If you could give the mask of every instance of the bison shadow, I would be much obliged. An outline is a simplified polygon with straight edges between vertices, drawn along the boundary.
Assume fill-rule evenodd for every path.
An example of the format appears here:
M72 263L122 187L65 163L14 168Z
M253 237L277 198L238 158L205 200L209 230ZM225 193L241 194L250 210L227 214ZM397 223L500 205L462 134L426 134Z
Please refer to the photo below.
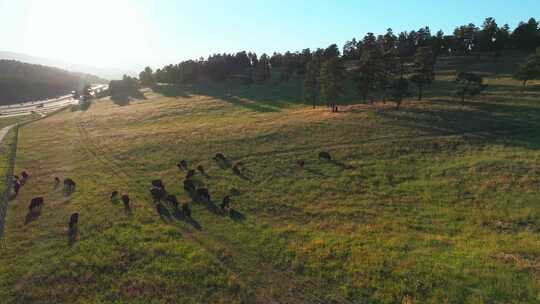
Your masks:
M71 247L74 245L77 239L78 234L78 230L77 226L72 227L74 228L68 228L68 233L67 231L68 237L68 246Z
M233 221L238 222L243 222L246 220L246 216L240 212L234 209L231 209L229 212L229 216Z
M33 221L37 220L41 215L41 209L36 210L38 211L28 211L28 212L25 218L24 224L27 225L29 224Z

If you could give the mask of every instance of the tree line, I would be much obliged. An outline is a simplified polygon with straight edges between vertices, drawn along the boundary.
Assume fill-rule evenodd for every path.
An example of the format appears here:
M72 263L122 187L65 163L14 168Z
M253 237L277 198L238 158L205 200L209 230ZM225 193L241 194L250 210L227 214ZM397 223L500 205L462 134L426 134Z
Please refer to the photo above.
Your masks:
M452 34L448 35L439 30L434 36L428 26L412 31L395 34L391 28L379 36L369 32L361 39L347 41L341 49L336 44L314 50L306 49L296 52L275 53L270 56L266 54L259 55L244 51L233 54L214 54L205 59L189 60L176 64L171 64L154 71L148 67L139 74L142 86L150 86L156 83L164 83L181 85L209 81L222 81L228 79L236 79L248 84L263 84L272 79L279 82L287 82L292 78L302 79L304 84L304 97L315 105L319 99L324 100L333 111L337 111L336 101L343 93L344 78L350 74L355 82L358 93L366 100L373 101L375 97L396 101L398 108L404 98L408 96L410 83L417 87L418 99L422 99L423 89L435 79L434 66L437 56L469 56L482 53L487 54L496 60L504 50L519 50L529 52L540 46L540 30L538 22L533 18L525 22L520 22L512 32L507 24L499 26L494 18L486 18L480 28L473 23L456 27ZM463 75L456 80L463 85L460 91L461 96L477 94L485 88L478 79L469 75ZM532 79L530 69L520 74L522 78Z

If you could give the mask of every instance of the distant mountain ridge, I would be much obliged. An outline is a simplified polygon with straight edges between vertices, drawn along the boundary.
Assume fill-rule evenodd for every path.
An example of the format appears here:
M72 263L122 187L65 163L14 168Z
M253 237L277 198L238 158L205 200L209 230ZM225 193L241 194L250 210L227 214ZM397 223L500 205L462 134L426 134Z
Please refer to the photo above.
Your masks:
M99 68L83 65L70 63L59 60L45 58L23 54L14 52L0 51L0 59L15 60L27 63L55 67L66 70L76 72L91 74L107 80L122 79L122 75L136 76L137 73L127 70L117 69Z
M74 90L80 90L86 85L98 83L107 83L107 80L88 74L71 72L57 68L34 64L26 63L14 60L4 60L0 59L0 104L10 104L28 101L47 99L67 94Z

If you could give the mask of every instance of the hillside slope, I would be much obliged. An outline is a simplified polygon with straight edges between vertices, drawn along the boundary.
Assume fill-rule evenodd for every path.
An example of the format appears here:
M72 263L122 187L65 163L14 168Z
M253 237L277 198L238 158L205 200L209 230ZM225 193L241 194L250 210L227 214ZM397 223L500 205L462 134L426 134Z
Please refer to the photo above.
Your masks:
M31 64L10 60L0 60L0 104L10 104L28 101L45 99L67 94L73 90L81 90L85 85L95 83L105 83L106 81L95 76L87 74L75 73L62 70L55 68Z
M16 171L28 170L32 176L18 198L10 202L4 245L0 255L0 298L9 303L409 303L536 303L540 295L540 207L538 203L540 180L540 93L537 82L526 92L503 71L494 71L487 60L465 65L468 69L483 72L490 88L483 96L461 103L452 96L454 68L462 63L455 61L437 70L437 80L422 103L409 99L399 111L386 104L347 106L339 113L330 113L324 106L314 110L289 96L279 97L279 87L201 87L162 91L167 96L145 91L146 99L119 107L107 99L100 100L85 111L65 112L21 128ZM177 215L172 207L162 203L159 215L148 191L151 179L162 178L169 193L192 205L193 221ZM192 168L201 163L207 175L196 173L196 181L209 188L212 204L194 203L181 184L186 173L175 165L184 158ZM231 162L242 161L246 168L241 177L211 159L217 151L225 154ZM72 177L77 183L77 191L67 198L54 185L53 177ZM76 243L68 243L67 225L71 212L81 213ZM26 217L30 198L43 194L46 202L39 217ZM130 193L132 208L126 212L120 202L108 199L112 190ZM233 187L240 193L232 198L233 213L222 213L218 206ZM333 161L320 161L317 155L322 150L332 153ZM303 169L296 164L298 159L307 162Z

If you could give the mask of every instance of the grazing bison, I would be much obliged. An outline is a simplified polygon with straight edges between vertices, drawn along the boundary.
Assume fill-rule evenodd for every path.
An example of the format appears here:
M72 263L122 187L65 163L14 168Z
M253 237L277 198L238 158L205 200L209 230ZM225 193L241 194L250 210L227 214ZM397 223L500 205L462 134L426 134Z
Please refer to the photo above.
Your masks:
M79 213L73 213L70 217L69 225L69 229L72 230L77 227L79 217Z
M121 198L121 199L123 203L125 208L128 209L130 208L130 199L128 194L123 194Z
M319 156L319 159L328 161L332 160L331 155L327 152L323 151L321 152L320 152L318 156Z
M17 196L20 190L21 185L19 181L17 180L16 179L13 183L13 188L15 195L16 196Z
M60 183L60 179L57 177L55 177L54 180L55 182L54 187L57 188L58 187Z
M35 197L37 198L33 198L30 203L29 208L28 208L30 212L37 208L41 208L44 202L44 198L42 197Z
M221 206L220 206L222 210L228 209L230 206L230 198L229 196L225 196L222 201Z
M195 186L194 182L190 179L185 179L183 183L184 185L184 189L189 192L193 192L195 190Z
M20 182L21 182L22 185L24 185L29 177L28 173L26 171L22 171L21 176L22 177Z
M199 188L196 190L196 194L197 198L204 200L208 202L210 201L210 195L207 188Z
M188 164L186 160L181 160L179 164L177 166L181 169L186 169L188 168Z
M190 218L191 218L191 211L190 207L188 203L183 203L182 206L182 212L185 217Z
M119 193L117 192L119 191L114 190L116 191L112 191L110 197L111 201L112 200L116 199Z
M241 175L242 174L241 169L242 167L237 164L239 163L236 163L232 168L234 174L239 175Z
M155 203L160 202L164 195L164 190L161 188L160 188L155 187L151 188L150 192Z
M74 192L76 187L76 183L70 178L65 178L63 184L64 182L64 191L69 194L70 193Z
M189 170L186 175L185 178L186 179L191 179L195 174L195 170Z
M205 171L203 166L202 165L198 165L197 168L197 169L201 174L205 175Z
M178 204L179 204L176 196L174 195L167 195L166 200L170 205L172 205L175 210L178 210Z
M159 188L165 190L165 187L161 179L151 180L151 185L156 188Z
M303 168L305 164L305 161L303 160L298 160L297 163L300 168Z
M214 160L219 161L224 161L226 160L226 156L225 158L224 154L220 153L216 153L215 157L214 155Z

